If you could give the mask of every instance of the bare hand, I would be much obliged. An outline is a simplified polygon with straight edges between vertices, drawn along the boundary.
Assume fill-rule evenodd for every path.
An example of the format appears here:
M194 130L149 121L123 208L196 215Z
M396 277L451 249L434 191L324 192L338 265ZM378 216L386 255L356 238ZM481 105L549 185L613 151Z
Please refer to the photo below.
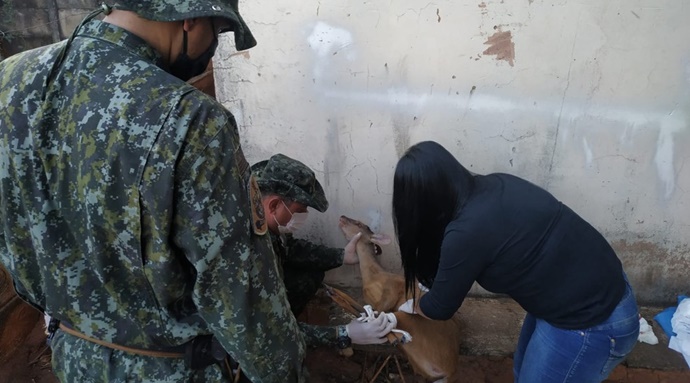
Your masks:
M357 243L361 237L362 233L360 232L353 236L353 237L344 248L344 254L343 263L349 265L359 264L359 259L356 250Z

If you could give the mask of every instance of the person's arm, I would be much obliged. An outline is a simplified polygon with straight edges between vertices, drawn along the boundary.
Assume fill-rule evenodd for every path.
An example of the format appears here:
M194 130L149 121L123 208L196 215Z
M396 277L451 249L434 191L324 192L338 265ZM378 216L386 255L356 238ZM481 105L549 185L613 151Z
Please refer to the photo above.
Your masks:
M448 320L457 312L474 282L485 267L479 244L472 240L472 235L458 230L452 230L445 234L441 248L439 265L432 288L418 300L417 312L431 319L438 320Z
M344 250L340 248L333 248L321 245L318 245L303 239L296 239L291 235L287 235L287 245L288 253L284 264L296 268L323 271L331 270L338 267L343 264L344 254Z
M190 262L196 273L192 297L201 317L226 350L240 365L243 372L253 382L304 382L303 359L305 355L304 341L295 318L290 311L284 287L279 277L277 266L268 235L258 236L251 229L251 214L247 186L249 170L240 147L234 120L229 113L210 116L211 110L198 115L198 127L189 130L177 170L173 224L173 241Z
M346 331L353 344L367 345L370 344L381 344L387 342L386 335L395 327L395 323L391 322L387 315L380 315L376 318L366 322L356 319L345 325ZM329 346L333 346L337 344L337 326L320 326L300 323L300 327L304 334L308 345L313 346L324 345Z
M306 344L309 346L335 346L337 341L337 332L335 326L322 326L309 324L301 322L300 321L299 326L304 336Z

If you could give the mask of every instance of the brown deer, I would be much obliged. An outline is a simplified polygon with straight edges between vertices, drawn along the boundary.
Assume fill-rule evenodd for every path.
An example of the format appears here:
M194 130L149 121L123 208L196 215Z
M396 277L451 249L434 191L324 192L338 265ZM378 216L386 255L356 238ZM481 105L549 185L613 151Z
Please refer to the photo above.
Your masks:
M460 334L460 323L457 315L447 321L434 321L419 315L413 315L397 311L398 307L410 298L405 292L404 276L385 271L375 259L375 255L382 253L380 246L390 244L391 238L382 234L374 234L369 227L361 222L341 215L339 225L346 238L350 239L358 233L363 233L357 245L357 251L362 279L364 301L380 312L394 312L398 323L397 328L409 332L412 337L412 342L399 345L416 373L431 381L440 382L452 382L456 380L455 374L459 356ZM418 287L415 292L417 299L422 295Z

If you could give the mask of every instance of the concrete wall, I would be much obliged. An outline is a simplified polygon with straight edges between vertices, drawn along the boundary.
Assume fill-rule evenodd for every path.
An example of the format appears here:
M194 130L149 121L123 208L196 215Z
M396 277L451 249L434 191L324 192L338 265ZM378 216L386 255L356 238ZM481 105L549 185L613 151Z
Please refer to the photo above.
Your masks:
M377 230L393 233L390 215L391 179L396 160L410 144L427 139L439 140L473 171L483 173L501 171L519 175L547 188L601 230L617 249L642 302L671 302L678 293L689 293L690 250L686 237L690 224L690 209L685 191L690 189L690 169L684 166L689 155L690 71L690 3L683 0L440 1L427 4L406 0L393 2L301 1L279 6L264 0L241 2L242 9L259 41L259 47L235 55L230 39L224 40L215 63L219 98L237 115L247 156L253 163L279 151L300 159L318 171L332 206L326 214L313 214L307 236L337 247L345 243L335 224L339 214L347 214L367 222ZM12 40L2 42L4 56L66 38L85 14L95 7L97 0L2 0L0 31L11 32ZM356 267L344 267L328 275L331 282L357 285L359 273ZM381 261L390 270L400 270L396 248L389 248Z
M6 57L26 50L56 42L69 37L75 28L87 14L96 8L100 0L0 0L0 30L5 37L0 39L0 45L2 56Z
M391 205L392 177L397 158L413 143L429 139L439 141L473 172L506 172L519 175L546 188L603 232L618 252L641 301L648 303L671 303L679 293L690 293L690 206L688 200L690 189L690 134L688 127L690 104L690 3L684 0L436 1L300 1L278 6L272 1L242 1L241 10L260 44L250 51L236 53L231 39L224 39L215 62L218 98L236 114L247 158L253 163L279 151L299 159L314 168L325 187L331 206L326 214L312 213L308 237L339 247L345 243L335 224L341 213L369 222L374 228L392 234ZM358 284L358 268L346 266L328 274L332 283ZM389 248L381 262L391 270L401 270L396 248Z

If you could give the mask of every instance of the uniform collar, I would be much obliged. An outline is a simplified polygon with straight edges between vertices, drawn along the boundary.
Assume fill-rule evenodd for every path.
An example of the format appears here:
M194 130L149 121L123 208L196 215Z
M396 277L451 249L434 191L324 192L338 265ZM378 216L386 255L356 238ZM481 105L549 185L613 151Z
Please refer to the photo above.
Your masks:
M91 20L84 24L77 33L76 37L87 37L106 41L119 46L127 50L133 54L160 67L165 66L162 56L152 47L148 43L138 36L118 26L98 20Z

